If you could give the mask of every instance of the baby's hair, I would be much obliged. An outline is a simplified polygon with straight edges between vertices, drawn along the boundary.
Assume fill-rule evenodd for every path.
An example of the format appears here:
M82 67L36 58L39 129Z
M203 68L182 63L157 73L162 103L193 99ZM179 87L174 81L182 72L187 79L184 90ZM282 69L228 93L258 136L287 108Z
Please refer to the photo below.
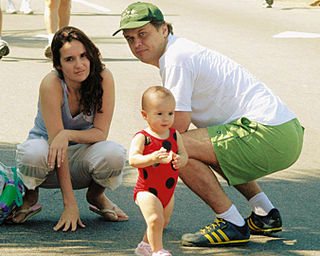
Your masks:
M141 102L142 106L142 110L145 110L147 105L148 100L150 100L150 96L153 95L155 95L163 99L168 97L173 99L173 101L175 101L174 97L170 90L162 86L152 86L145 90L142 96L142 100Z

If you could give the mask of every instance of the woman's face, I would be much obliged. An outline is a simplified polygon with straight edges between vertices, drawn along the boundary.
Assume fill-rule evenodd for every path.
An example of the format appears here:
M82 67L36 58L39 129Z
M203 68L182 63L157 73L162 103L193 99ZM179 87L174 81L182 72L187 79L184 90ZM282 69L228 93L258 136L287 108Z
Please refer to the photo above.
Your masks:
M64 78L65 82L69 85L78 85L85 80L89 76L90 70L90 62L87 57L86 50L84 46L80 41L76 40L72 40L71 42L66 42L60 49L60 60L61 66L58 68L62 71Z

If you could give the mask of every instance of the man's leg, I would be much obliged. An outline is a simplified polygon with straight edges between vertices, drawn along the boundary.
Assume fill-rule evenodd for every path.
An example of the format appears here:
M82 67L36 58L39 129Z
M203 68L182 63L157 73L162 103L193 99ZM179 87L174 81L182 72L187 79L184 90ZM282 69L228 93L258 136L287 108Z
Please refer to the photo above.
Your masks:
M262 191L260 187L256 181L252 181L244 184L233 186L248 200L249 200L256 195Z
M241 225L238 211L235 211L231 214L226 214L232 203L231 202L223 191L216 177L207 165L213 166L215 171L219 173L223 178L224 175L220 168L219 163L216 157L212 144L208 135L207 129L203 128L201 129L192 130L183 134L184 143L188 152L190 158L187 166L181 170L180 175L181 178L189 188L193 191L213 209L217 213L217 217L223 216L223 218L239 226ZM274 232L280 231L282 224L279 212L274 207L266 195L262 191L259 185L254 181L235 186L235 188L248 200L253 212L247 220L252 231L255 229L252 233L267 234ZM209 195L207 191L213 191ZM204 191L202 188L208 188Z
M280 213L274 206L267 196L260 188L257 182L254 181L234 186L242 195L246 197L252 209L252 214L245 220L249 226L251 234L268 235L272 233L282 231L282 221Z
M210 206L213 211L217 213L221 213L227 210L231 207L232 203L231 201L224 192L216 176L212 170L205 164L200 161L193 159L189 159L188 164L182 169L180 169L180 177L187 186L204 201Z
M219 171L219 165L210 140L208 134L207 129L202 128L200 129L192 130L183 134L183 140L189 156L188 164L184 168L180 169L180 177L186 185L210 206L217 215L218 219L212 224L194 234L185 234L182 238L182 244L188 246L214 246L224 244L239 244L248 242L250 236L248 227L238 211L224 192L214 172L209 167L209 165L216 166Z

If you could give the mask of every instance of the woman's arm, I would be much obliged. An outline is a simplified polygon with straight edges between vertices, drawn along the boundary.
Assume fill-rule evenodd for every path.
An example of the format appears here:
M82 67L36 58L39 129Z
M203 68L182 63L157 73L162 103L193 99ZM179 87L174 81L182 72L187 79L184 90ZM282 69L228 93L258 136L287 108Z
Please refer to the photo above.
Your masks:
M81 221L77 204L73 191L69 169L68 161L63 161L67 159L68 138L60 132L64 130L61 113L61 107L63 100L63 93L60 80L55 73L51 72L42 80L40 87L40 106L43 118L47 129L49 140L49 146L48 165L52 170L57 162L57 174L62 194L64 206L64 210L57 225L53 229L57 231L62 228L65 232L71 228L72 232L76 230L78 223L82 228L84 226Z
M41 81L39 95L40 104L40 108L48 134L49 140L48 142L50 146L49 151L48 160L48 164L51 169L55 168L56 160L59 168L62 159L63 160L67 152L68 142L67 138L60 136L57 141L57 136L64 128L62 119L61 108L63 101L63 93L61 85L61 81L54 72L51 72Z

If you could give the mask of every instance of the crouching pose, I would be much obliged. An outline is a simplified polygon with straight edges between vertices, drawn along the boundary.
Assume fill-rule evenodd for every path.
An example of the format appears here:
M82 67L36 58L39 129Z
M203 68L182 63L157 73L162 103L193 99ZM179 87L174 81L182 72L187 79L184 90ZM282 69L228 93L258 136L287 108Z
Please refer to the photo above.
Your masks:
M26 187L26 192L23 205L13 213L12 221L16 223L22 223L41 210L41 206L37 204L39 187L48 188L61 188L64 208L58 223L54 226L54 230L75 231L78 226L83 227L73 189L87 188L86 199L90 205L90 210L99 214L109 221L120 221L127 220L128 216L117 206L107 198L104 192L106 188L114 189L122 183L122 171L125 163L126 151L122 146L115 142L107 140L113 114L115 102L115 91L113 78L111 72L102 64L99 50L83 32L73 27L65 27L56 32L51 45L53 56L53 65L55 70L47 74L43 79L40 86L37 117L36 115L34 126L29 133L28 139L17 147L17 164L22 179Z
M257 184L256 180L274 172L288 168L299 158L303 142L303 129L296 115L262 82L257 79L243 67L226 56L216 51L204 47L187 39L174 36L172 25L166 21L160 9L151 3L137 2L128 6L122 14L119 28L114 35L121 30L133 54L141 61L159 68L163 85L172 92L176 100L175 117L173 125L181 134L189 157L188 164L180 169L180 177L187 186L212 208L217 218L213 223L203 228L198 232L182 235L182 244L189 246L213 246L227 244L241 244L249 241L250 232L263 234L280 231L282 227L280 213ZM225 193L212 169L221 175L245 197L252 209L252 214L245 220ZM188 130L191 123L197 128Z

